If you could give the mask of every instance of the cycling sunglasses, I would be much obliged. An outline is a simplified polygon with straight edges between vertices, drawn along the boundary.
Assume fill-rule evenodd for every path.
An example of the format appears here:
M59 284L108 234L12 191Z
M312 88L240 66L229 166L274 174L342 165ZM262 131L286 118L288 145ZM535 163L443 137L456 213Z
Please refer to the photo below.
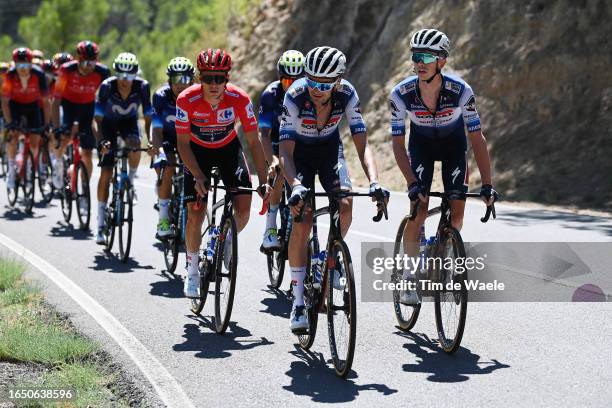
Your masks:
M204 83L211 85L210 84L223 84L228 81L227 80L227 76L225 75L200 75L200 80Z
M17 69L27 69L31 68L32 64L30 63L24 62L26 63L16 63L15 65Z
M425 64L429 64L439 59L439 57L433 54L427 53L422 53L418 52L412 54L412 61L416 63L422 62Z
M136 75L137 74L131 73L121 72L117 72L116 75L118 79L131 81L135 79Z
M323 83L315 81L309 78L306 78L307 84L309 88L313 89L317 89L321 91L322 92L327 92L333 89L334 85L336 84L337 80L334 81L330 83Z
M185 85L192 84L194 81L193 77L192 77L188 75L175 75L169 77L169 82L172 84L181 84Z
M80 60L79 63L80 66L85 67L93 67L96 65L97 61L95 60Z

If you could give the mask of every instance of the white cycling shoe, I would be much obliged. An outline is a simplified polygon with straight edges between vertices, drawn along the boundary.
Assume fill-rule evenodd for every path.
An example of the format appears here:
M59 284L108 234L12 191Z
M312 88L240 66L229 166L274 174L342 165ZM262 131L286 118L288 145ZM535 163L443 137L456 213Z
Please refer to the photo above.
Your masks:
M280 250L281 246L281 243L277 233L277 228L270 228L266 230L263 238L262 247L265 251Z
M184 295L189 298L199 298L199 293L200 279L198 275L187 274L184 280Z
M294 306L291 313L290 320L290 325L291 331L295 334L305 334L309 327L308 319L306 314L306 310L305 306Z

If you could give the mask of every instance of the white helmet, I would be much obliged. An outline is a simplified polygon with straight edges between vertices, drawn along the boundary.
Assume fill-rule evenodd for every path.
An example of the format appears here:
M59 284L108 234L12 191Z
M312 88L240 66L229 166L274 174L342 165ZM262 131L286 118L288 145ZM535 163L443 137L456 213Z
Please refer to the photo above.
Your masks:
M442 32L435 29L421 29L414 34L410 42L410 46L411 50L427 50L441 53L446 57L448 57L450 50L450 42L447 36Z
M335 78L343 74L346 68L346 57L341 51L335 48L327 46L323 46L314 48L307 53L304 68L306 74L316 77L331 78Z
M118 72L137 73L139 69L139 64L137 58L134 54L127 52L122 52L114 59L113 66L114 70Z

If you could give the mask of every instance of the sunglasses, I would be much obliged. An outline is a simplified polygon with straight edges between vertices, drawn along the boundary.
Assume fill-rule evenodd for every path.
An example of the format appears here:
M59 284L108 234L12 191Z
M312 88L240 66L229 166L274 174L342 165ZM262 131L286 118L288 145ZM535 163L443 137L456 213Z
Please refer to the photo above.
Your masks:
M327 92L333 89L334 85L336 84L337 80L334 81L330 83L323 83L315 81L309 78L306 79L308 87L312 89L317 89L321 91L322 92Z
M31 68L32 63L16 63L15 65L17 69L27 69Z
M97 61L95 60L80 60L79 63L80 66L85 67L93 67L96 65Z
M193 82L193 77L188 75L177 75L173 76L169 76L169 82L172 84L185 84L185 85L194 83Z
M427 53L413 53L411 58L413 62L417 63L422 62L425 64L429 64L438 60L440 58L439 57L433 54Z
M136 75L136 74L133 73L119 72L117 73L116 74L117 78L123 80L127 80L131 81L135 79Z
M201 74L200 79L203 83L209 84L222 84L226 82L227 82L227 76L225 75L202 75Z

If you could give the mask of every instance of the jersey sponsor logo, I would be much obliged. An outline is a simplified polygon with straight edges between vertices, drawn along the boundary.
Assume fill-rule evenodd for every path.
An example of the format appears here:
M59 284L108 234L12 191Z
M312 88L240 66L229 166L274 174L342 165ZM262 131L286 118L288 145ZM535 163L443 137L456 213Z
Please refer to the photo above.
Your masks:
M424 168L422 164L419 164L415 170L418 175L419 180L423 181L422 180L422 174L424 170Z
M189 102L193 102L197 100L202 98L202 94L198 94L188 99Z
M210 113L206 112L197 112L197 111L193 113L194 118L195 117L209 117L210 115Z
M281 110L281 115L286 118L290 117L291 116L288 109L285 105L282 105Z
M445 85L445 89L449 90L455 93L460 94L461 92L461 85L458 84L453 82L448 81Z
M246 107L247 117L249 118L253 118L255 115L253 110L253 106L252 103L249 103Z
M166 116L166 117L165 121L169 123L173 123L177 120L176 119L175 115L170 115Z
M123 115L123 116L131 114L132 112L136 112L138 108L138 104L134 102L130 103L125 109L118 105L113 105L111 109L113 112L119 115Z
M352 95L353 91L351 87L349 85L345 84L340 84L337 91L345 94L349 96Z
M177 106L176 109L176 120L182 122L188 122L188 115L186 111L181 108L182 107Z
M468 111L474 112L476 111L476 107L475 96L474 98L473 94L464 106L464 108Z
M301 94L305 91L305 86L299 86L297 87L291 88L289 91L290 96L294 97L294 98Z
M234 111L232 106L228 108L217 111L217 122L222 123L226 123L230 122L234 120Z
M399 109L393 100L389 100L390 107L391 109L391 113L393 118L398 118L399 116Z
M455 184L455 179L456 181L457 176L461 174L461 169L460 171L459 167L456 167L451 174L452 178L452 183Z
M399 89L400 94L403 95L404 95L414 90L415 88L415 83L413 82L409 82L411 83L401 85Z
M228 91L227 89L225 92L226 96L227 95L235 97L239 97L240 95L236 93Z
M360 101L358 101L353 108L356 113L361 114Z

